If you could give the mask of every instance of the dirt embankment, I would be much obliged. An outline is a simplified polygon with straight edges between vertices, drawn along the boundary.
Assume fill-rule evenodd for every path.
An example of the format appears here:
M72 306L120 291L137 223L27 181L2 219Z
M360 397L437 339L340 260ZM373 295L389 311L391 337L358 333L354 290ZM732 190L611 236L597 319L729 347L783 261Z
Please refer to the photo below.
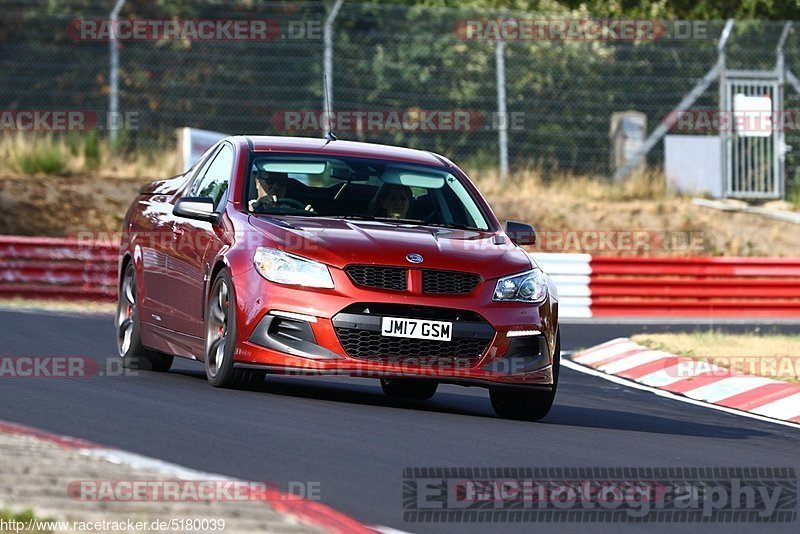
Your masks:
M617 201L587 200L571 197L532 200L515 198L500 198L487 195L487 199L500 218L531 222L537 229L540 250L551 252L581 252L604 255L672 256L680 257L704 255L720 256L800 256L800 225L767 218L761 215L720 211L693 205L691 199L678 197L661 200L629 200Z
M120 230L125 211L139 189L148 179L128 179L81 176L59 177L48 176L36 177L0 176L0 233L5 234L47 236L71 236L83 231L98 231L111 232Z

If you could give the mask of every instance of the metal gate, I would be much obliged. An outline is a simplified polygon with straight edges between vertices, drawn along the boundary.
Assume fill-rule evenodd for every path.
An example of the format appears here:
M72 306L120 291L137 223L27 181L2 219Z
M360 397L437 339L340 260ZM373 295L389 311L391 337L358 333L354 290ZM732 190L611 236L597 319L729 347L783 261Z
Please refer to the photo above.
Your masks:
M726 126L721 127L724 175L725 179L725 196L746 199L773 199L783 197L785 146L783 129L778 118L783 110L783 82L778 72L748 71L728 71L721 80L721 98Z

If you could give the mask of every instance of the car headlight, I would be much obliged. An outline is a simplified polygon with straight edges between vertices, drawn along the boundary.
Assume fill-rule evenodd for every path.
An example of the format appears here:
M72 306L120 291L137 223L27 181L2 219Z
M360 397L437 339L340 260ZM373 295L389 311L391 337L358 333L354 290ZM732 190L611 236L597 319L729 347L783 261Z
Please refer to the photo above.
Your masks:
M493 301L510 301L533 302L539 302L545 299L548 293L547 277L540 269L536 268L517 275L505 277L498 280L493 297Z
M334 288L334 284L327 266L321 263L295 256L274 248L258 247L254 255L253 260L256 268L261 275L268 280L277 283L320 288Z

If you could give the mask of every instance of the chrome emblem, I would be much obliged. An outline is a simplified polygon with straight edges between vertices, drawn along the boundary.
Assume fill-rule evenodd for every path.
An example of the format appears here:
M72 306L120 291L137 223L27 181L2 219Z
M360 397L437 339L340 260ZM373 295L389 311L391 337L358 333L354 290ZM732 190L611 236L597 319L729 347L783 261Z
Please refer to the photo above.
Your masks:
M421 263L424 261L423 257L419 254L415 253L411 253L406 256L407 261L411 262L416 264Z

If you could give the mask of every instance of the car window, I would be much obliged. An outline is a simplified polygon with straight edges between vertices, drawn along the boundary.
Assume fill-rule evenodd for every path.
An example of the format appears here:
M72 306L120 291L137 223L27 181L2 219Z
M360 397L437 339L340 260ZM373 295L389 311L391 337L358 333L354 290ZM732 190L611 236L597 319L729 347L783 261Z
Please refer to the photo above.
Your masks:
M189 196L206 197L213 198L215 209L219 208L230 183L234 157L234 153L232 148L226 144L221 149L196 180L189 193Z
M397 161L362 158L267 154L252 153L250 159L252 168L246 201L251 212L271 215L314 216L385 220L401 220L406 224L420 224L480 230L489 230L489 223L477 199L473 197L463 183L446 168L417 165Z
M192 166L188 171L191 175L193 180L205 173L205 171L213 160L215 155L218 153L221 147L220 145L215 145L207 150Z

